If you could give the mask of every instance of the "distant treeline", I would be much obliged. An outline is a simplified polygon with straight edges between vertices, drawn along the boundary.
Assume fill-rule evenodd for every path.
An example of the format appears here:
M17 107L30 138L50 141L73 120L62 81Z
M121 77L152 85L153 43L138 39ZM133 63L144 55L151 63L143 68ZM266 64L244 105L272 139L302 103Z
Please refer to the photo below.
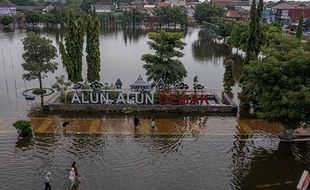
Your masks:
M101 13L96 15L99 17L101 26L134 26L132 27L143 25L147 26L170 27L182 27L188 24L187 14L185 9L178 7L165 7L156 9L150 14L146 14L143 10L135 9L127 11L114 13ZM0 18L0 23L3 25L9 25L14 22L20 26L25 25L25 24L34 27L39 24L43 24L47 27L58 25L65 26L67 19L67 13L69 8L65 6L63 7L57 6L48 12L38 11L31 11L19 12L13 16L7 16ZM97 14L93 12L87 12L79 10L76 15L77 18L81 18L85 19L88 14Z

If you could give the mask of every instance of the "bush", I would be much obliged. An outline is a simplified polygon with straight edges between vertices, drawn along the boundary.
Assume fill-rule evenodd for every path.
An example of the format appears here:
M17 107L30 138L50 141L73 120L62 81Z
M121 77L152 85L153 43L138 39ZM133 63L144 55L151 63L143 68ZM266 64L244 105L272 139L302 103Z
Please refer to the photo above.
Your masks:
M72 97L73 99L74 92L68 92L65 96L65 93L61 93L59 99L60 102L63 103L71 103Z
M0 18L0 23L6 26L12 23L14 20L12 16L5 15Z
M32 133L31 122L26 120L20 120L16 121L13 125L18 131L20 136L23 137L27 137L32 136Z
M33 90L33 94L38 95L44 95L46 92L46 90L44 89L37 88Z

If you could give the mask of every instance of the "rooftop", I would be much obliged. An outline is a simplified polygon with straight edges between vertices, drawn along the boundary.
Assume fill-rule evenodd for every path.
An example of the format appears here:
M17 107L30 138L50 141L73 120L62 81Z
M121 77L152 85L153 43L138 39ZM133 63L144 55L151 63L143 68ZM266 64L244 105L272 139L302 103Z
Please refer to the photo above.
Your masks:
M136 81L132 84L131 83L130 87L135 86L151 86L151 85L144 81L141 75L140 75Z

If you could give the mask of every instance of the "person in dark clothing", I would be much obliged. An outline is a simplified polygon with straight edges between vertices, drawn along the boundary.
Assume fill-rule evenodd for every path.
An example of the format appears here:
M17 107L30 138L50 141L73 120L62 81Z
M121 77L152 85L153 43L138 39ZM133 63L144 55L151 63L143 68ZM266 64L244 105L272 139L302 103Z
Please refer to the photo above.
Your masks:
M134 116L134 126L137 127L140 123L139 119L135 114Z
M45 190L51 190L50 179L51 181L51 173L49 172L44 176Z
M74 167L75 176L78 176L78 171L76 166L76 162L74 161L73 160L72 167L73 169Z

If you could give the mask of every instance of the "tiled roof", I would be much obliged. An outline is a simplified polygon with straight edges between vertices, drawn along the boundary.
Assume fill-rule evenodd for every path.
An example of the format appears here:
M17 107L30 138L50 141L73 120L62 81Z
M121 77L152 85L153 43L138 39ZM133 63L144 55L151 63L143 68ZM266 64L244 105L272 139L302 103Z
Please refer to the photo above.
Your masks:
M273 7L271 8L276 9L294 9L298 7L290 3L286 2L281 2L283 3L279 3Z
M135 86L150 86L150 84L149 84L143 80L142 76L140 75L136 81L132 84L131 83L130 87Z
M241 18L242 17L238 11L234 10L229 10L226 15L227 17L234 18Z

